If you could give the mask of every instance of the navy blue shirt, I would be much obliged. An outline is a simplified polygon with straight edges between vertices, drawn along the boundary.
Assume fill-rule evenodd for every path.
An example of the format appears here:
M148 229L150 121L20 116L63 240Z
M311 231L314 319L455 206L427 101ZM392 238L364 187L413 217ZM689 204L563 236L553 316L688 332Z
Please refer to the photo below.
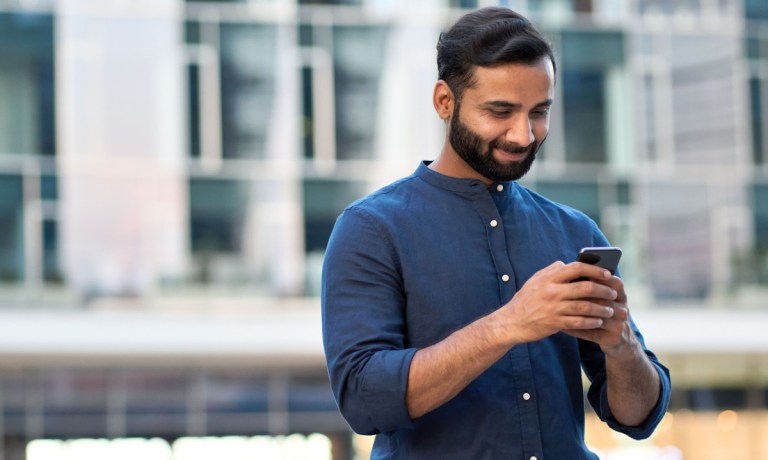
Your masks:
M637 439L648 437L664 415L670 395L669 372L647 348L646 352L661 376L661 400L641 427L626 427L616 423L607 404L604 356L598 345L560 333L535 342L515 346L450 401L420 418L410 419L405 402L410 362L418 349L435 344L457 330L507 303L533 274L557 260L572 262L581 247L610 245L595 223L581 212L553 202L514 182L494 183L489 190L480 180L450 178L431 170L423 162L414 173L350 205L338 219L329 242L323 268L322 314L324 343L331 385L341 412L355 432L376 435L372 459L597 459L584 444L584 395L582 385L582 367L591 382L587 397L597 414L614 429ZM645 349L643 338L633 323L633 327Z

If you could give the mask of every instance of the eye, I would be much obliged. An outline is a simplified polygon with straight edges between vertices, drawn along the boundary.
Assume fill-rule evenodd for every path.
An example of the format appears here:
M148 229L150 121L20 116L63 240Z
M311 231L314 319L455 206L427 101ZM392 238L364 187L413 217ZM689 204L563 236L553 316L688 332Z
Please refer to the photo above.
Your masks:
M547 107L543 108L540 108L536 109L531 112L531 116L541 118L539 117L544 117L548 116L550 109Z
M509 116L510 116L511 112L508 110L489 110L490 114L494 117L499 118L505 118Z

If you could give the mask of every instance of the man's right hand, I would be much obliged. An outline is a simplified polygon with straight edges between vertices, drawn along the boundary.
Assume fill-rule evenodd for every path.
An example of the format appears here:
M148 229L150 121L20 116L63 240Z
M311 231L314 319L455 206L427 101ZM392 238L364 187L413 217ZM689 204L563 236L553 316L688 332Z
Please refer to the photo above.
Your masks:
M506 305L497 312L511 344L536 341L563 330L595 329L601 326L604 319L611 318L614 313L613 308L606 305L617 297L617 291L599 281L608 281L612 276L610 272L594 265L578 262L568 264L558 261L539 271L532 276ZM578 278L589 278L585 281L571 282Z
M617 297L617 291L599 282L611 279L610 273L604 269L577 261L567 265L557 262L536 273L508 303L490 314L475 321L435 344L417 351L410 366L406 402L409 414L413 418L419 417L453 398L473 380L517 344L538 340L563 330L578 330L599 328L603 323L603 319L613 317L613 309L600 303L609 303ZM579 277L591 278L595 281L570 282Z

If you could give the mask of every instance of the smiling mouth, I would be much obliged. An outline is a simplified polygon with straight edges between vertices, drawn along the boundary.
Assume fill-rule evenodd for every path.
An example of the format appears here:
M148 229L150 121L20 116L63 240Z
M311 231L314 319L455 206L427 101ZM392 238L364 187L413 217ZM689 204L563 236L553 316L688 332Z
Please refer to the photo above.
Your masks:
M521 161L525 159L529 155L530 151L527 149L521 152L520 151L516 152L509 151L498 148L494 148L494 151L497 152L497 156L504 159L515 161Z

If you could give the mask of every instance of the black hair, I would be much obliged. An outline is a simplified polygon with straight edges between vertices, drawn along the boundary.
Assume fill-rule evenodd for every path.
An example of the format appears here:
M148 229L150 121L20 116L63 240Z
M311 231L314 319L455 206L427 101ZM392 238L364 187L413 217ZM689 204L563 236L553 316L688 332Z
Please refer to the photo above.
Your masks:
M487 7L470 12L463 16L451 27L440 35L437 45L437 62L439 79L444 80L454 93L455 98L459 100L464 90L474 84L473 66L488 67L512 63L535 64L544 57L549 57L555 69L555 58L551 47L541 34L526 18L510 9L499 7Z

